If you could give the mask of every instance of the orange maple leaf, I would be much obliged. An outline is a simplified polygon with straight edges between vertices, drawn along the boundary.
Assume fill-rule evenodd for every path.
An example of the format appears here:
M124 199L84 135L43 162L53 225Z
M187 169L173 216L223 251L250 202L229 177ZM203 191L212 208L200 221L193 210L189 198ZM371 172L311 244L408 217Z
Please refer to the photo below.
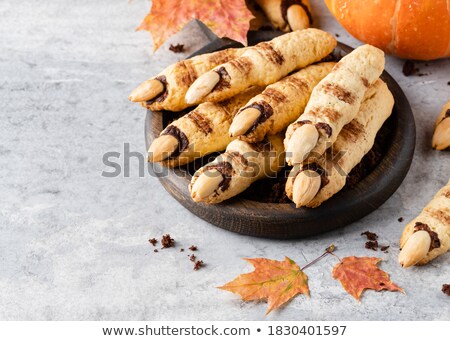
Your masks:
M344 289L356 299L359 301L362 293L365 289L372 289L378 291L385 290L405 292L405 291L391 281L389 274L379 269L377 265L381 260L380 258L370 257L360 257L350 256L342 259L341 263L336 264L332 271L333 278L340 281Z
M246 35L249 28L249 21L254 17L246 6L245 0L153 0L150 12L136 30L147 30L151 33L154 44L154 50L156 50L171 36L182 28L186 24L193 19L197 19L201 21L220 37L227 37L238 41L246 45Z
M250 273L240 275L230 282L218 288L229 291L240 295L242 299L246 301L264 299L268 299L268 307L266 314L279 307L294 297L298 294L305 294L309 297L308 278L306 275L295 262L286 256L284 261L280 261L263 258L259 258L245 259L254 266L255 270Z

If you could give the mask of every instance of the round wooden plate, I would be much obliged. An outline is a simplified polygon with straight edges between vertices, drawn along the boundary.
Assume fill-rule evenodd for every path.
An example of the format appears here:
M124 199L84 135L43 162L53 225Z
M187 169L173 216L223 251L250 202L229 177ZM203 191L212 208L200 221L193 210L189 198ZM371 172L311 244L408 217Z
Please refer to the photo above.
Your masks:
M384 72L381 78L386 82L395 99L395 104L391 118L387 122L390 138L390 142L383 152L381 160L373 170L355 185L344 189L317 208L312 209L306 208L296 209L293 204L265 203L245 199L239 196L216 205L197 204L191 199L188 188L191 177L188 168L170 169L154 163L151 168L166 190L187 209L201 218L219 227L242 234L266 238L287 239L299 238L327 231L344 226L362 218L382 205L398 188L409 170L415 147L415 127L414 118L408 101L398 84L388 73ZM145 134L147 150L153 140L169 122L171 114L148 111L145 123ZM238 43L225 39L217 39L194 54L195 55L212 52L226 48L243 46ZM261 41L271 39L280 33L272 32L260 32L248 38L251 45ZM340 42L334 52L334 56L341 57L353 50Z

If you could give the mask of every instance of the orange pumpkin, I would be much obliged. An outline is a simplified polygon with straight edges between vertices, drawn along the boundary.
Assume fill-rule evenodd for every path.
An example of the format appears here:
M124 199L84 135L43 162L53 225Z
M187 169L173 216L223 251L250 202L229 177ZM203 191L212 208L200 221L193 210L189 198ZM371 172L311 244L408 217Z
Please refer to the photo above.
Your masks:
M346 30L357 39L381 48L386 52L403 58L421 60L429 60L450 57L450 0L344 0L325 0L329 9Z

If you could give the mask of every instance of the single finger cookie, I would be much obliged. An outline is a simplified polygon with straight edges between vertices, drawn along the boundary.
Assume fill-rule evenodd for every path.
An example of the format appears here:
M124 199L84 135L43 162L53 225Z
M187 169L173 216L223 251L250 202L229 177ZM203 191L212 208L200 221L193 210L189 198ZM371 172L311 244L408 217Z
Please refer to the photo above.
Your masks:
M205 101L217 102L231 97L252 86L266 86L279 80L294 71L320 60L330 54L336 45L336 40L331 34L317 29L306 29L285 34L269 41L260 43L255 46L247 48L241 56L216 67L198 78L191 86L186 94L186 103L195 104Z
M443 107L439 115L435 124L433 137L432 140L432 147L437 150L445 150L450 148L450 101L448 101Z
M212 162L199 169L194 175L189 186L191 196L195 202L204 202L208 204L216 204L235 196L245 190L254 182L265 177L273 176L284 166L284 150L282 140L282 136L277 135L267 137L267 140L255 143L250 143L237 139L232 141L227 147L226 152L220 155Z
M266 87L264 91L250 100L238 113L234 118L229 131L231 136L235 137L238 136L242 139L251 142L261 141L267 135L274 135L282 131L299 116L299 113L303 112L313 89L321 79L327 75L336 63L321 63L308 66L293 74L288 76L277 82Z
M400 244L401 251L399 255L399 262L404 267L409 267L415 265L423 265L427 263L450 250L450 180L435 196L422 211L419 216L412 220L405 228L401 237Z
M376 81L384 69L384 53L379 49L370 45L363 45L342 58L334 67L332 71L315 87L303 114L293 123L288 127L285 140L286 155L288 164L292 165L300 163L312 152L321 156L336 140L343 126L351 122L358 113L360 106L368 87Z
M254 87L228 100L217 103L204 102L187 114L169 124L152 143L148 151L149 162L162 162L164 165L172 167L187 164L195 159L211 153L224 150L228 144L232 139L228 133L231 122L234 116L243 105L251 98L262 91L262 88L258 88Z
M216 66L231 60L241 55L245 51L245 47L240 49L228 49L212 53L196 56L186 60L181 61L171 65L166 68L156 76L144 82L131 92L129 98L131 102L142 102L143 106L151 110L157 111L162 110L177 111L181 111L189 106L185 100L186 93L191 84L201 75L209 71Z
M310 6L308 0L255 0L255 2L262 10L267 17L274 28L286 32L304 29L310 27L312 23L312 18Z

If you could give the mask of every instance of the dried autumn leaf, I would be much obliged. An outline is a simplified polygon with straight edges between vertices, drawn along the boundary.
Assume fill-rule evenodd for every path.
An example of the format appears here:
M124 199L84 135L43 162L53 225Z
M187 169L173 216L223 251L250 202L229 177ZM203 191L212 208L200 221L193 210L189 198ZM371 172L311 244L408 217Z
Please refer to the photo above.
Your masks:
M362 293L366 289L372 289L378 291L385 290L405 292L405 291L391 281L389 274L379 269L377 265L381 260L380 258L370 257L356 257L352 256L343 258L341 262L335 265L333 269L333 278L340 281L344 289L356 299L359 301Z
M151 33L154 44L154 50L156 50L171 36L180 30L186 24L193 19L197 19L201 21L220 37L227 37L246 44L246 35L249 28L249 23L253 16L246 6L245 0L186 0L182 1L176 0L153 0L150 12L136 30L146 30Z
M284 261L280 261L263 258L244 259L254 266L255 270L250 273L240 275L230 282L218 288L226 290L240 295L242 299L246 301L264 299L268 299L268 309L266 315L291 299L298 294L305 294L309 296L308 279L306 275L293 260L286 257Z

